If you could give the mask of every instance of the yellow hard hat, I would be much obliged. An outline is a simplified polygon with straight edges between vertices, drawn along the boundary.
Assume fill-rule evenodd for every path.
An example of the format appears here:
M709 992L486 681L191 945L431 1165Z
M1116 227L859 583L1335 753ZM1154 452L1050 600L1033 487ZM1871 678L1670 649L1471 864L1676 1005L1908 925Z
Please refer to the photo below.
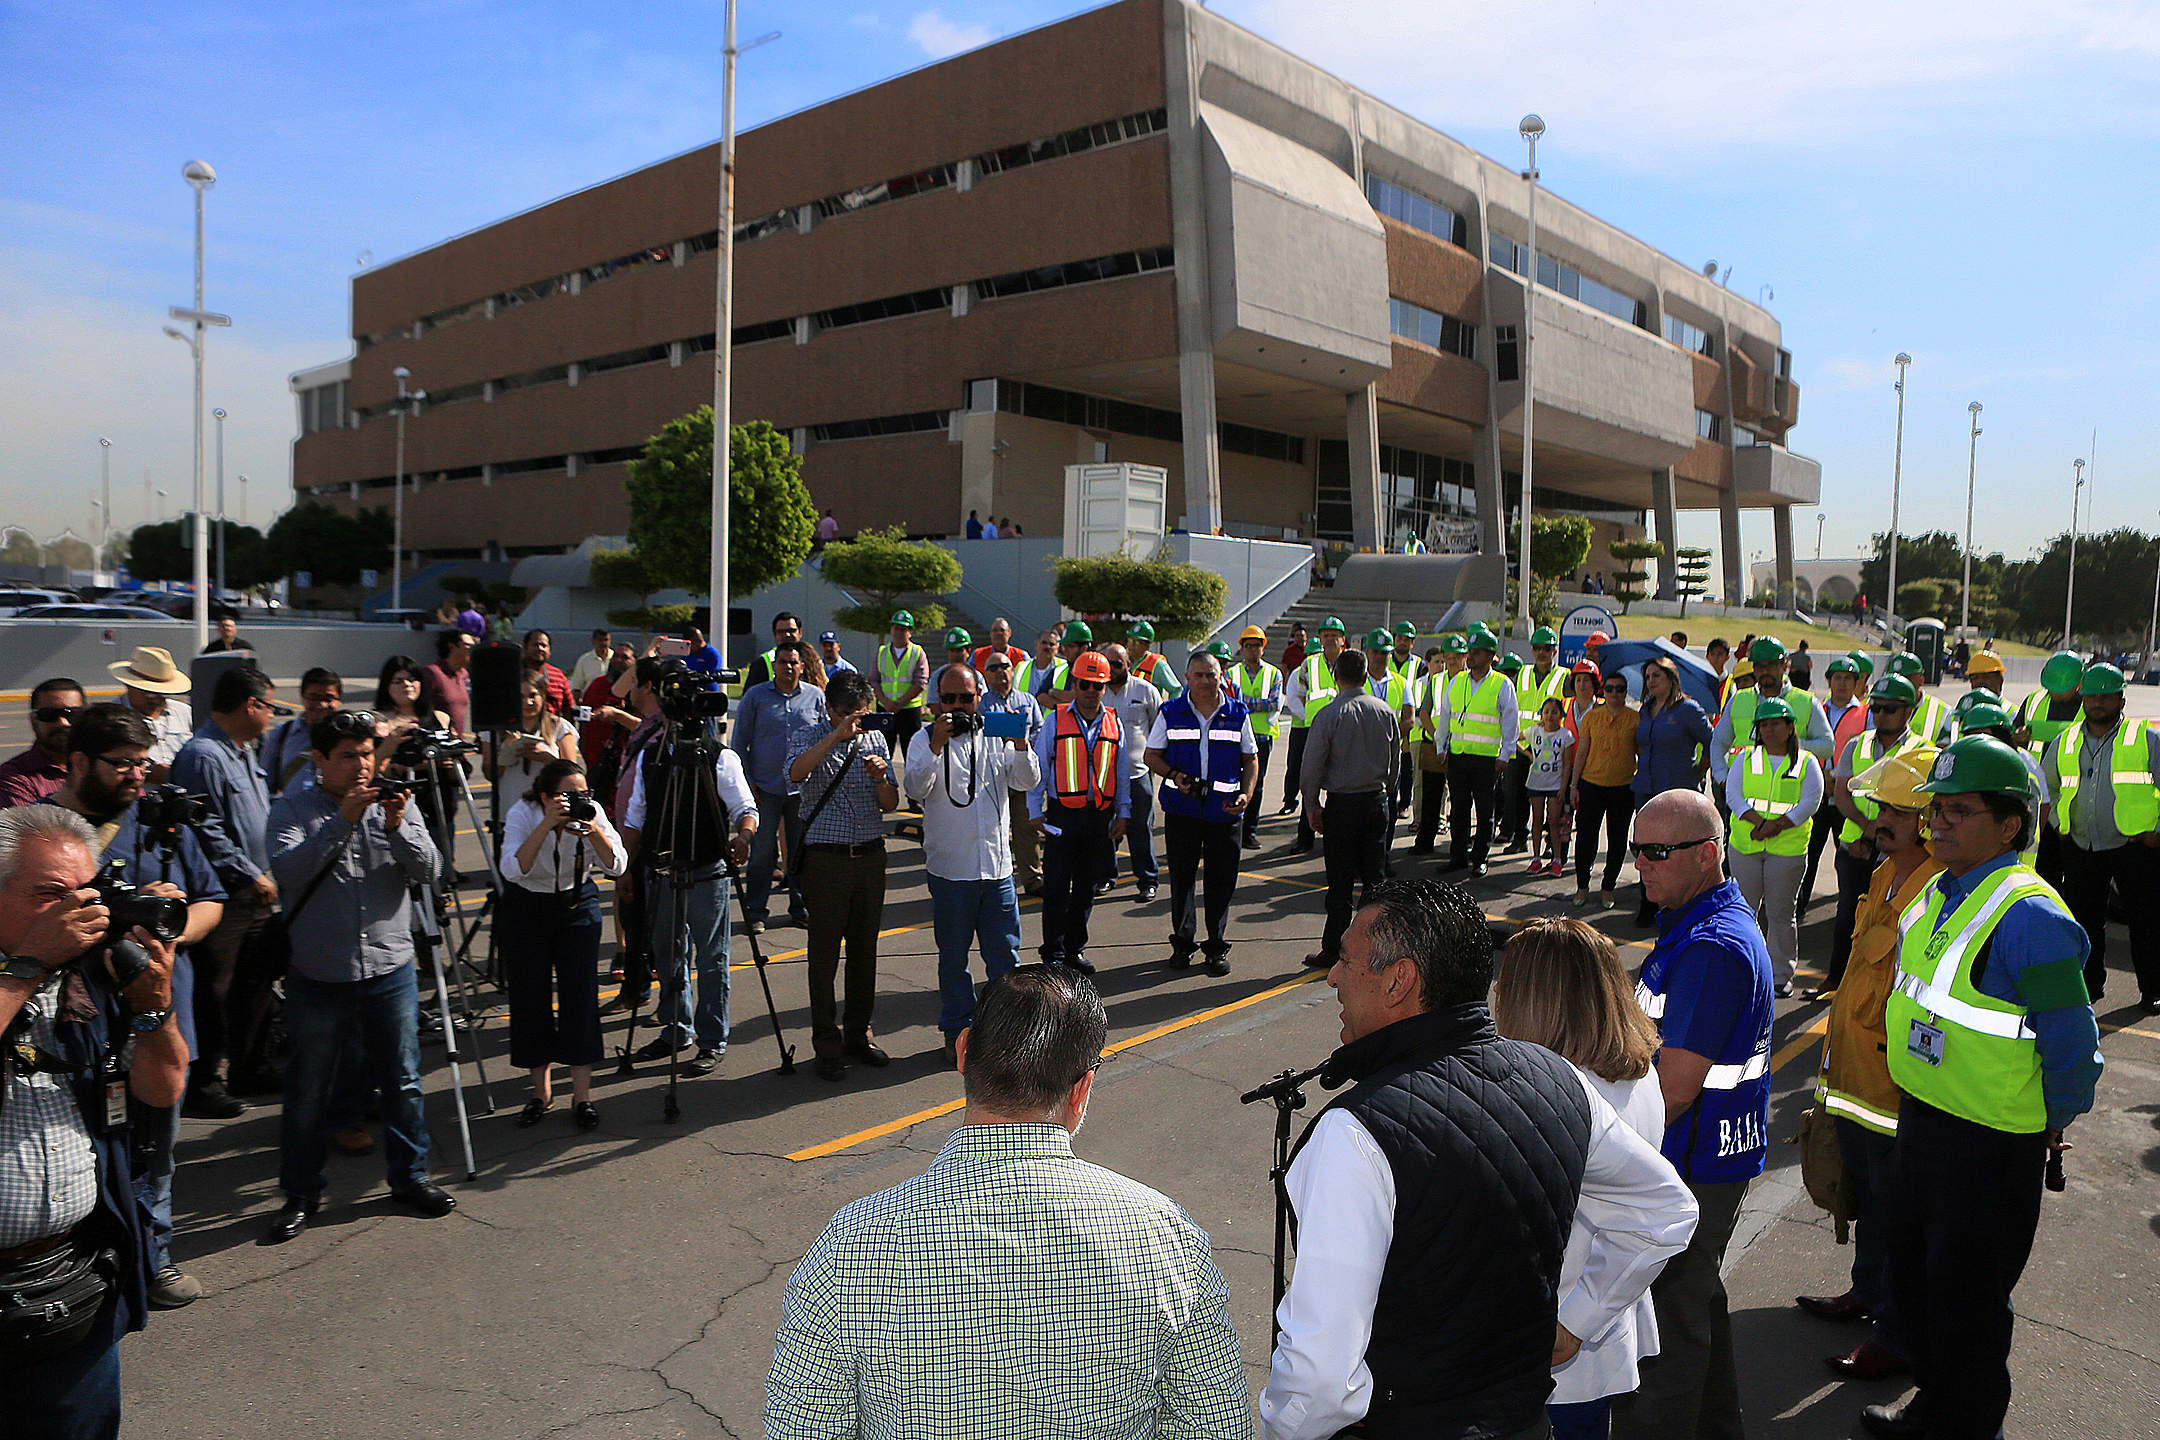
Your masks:
M1258 639L1264 642L1266 637L1264 631L1261 627L1255 625L1246 627L1240 634L1239 639L1241 644L1248 640Z
M1916 788L1931 775L1937 752L1931 747L1921 747L1887 757L1852 779L1850 786L1852 793L1905 811L1924 811L1928 806L1930 797Z
M1971 655L1966 670L1967 676L1986 673L2005 673L2005 667L2001 657L1991 650L1985 649Z

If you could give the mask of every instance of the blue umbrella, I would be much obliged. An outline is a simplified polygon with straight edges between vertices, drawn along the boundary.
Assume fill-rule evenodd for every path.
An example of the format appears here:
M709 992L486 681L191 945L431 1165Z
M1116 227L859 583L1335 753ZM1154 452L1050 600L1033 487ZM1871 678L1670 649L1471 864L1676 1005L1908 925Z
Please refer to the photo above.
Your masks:
M1662 638L1647 640L1609 640L1599 648L1597 659L1604 674L1614 673L1616 669L1628 679L1632 701L1639 704L1642 696L1641 670L1646 663L1660 657L1671 660L1680 675L1683 692L1712 715L1717 714L1719 681L1704 660Z

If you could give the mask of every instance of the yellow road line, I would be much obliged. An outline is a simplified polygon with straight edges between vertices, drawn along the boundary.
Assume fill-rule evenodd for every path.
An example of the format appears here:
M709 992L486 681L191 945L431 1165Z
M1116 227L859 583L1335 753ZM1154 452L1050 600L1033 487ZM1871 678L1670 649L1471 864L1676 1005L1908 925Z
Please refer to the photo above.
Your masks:
M1240 999L1164 1025L1106 1048L1102 1054L1110 1056L1237 1011L1321 978L1317 973L1309 973ZM821 1158L955 1112L965 1105L963 1097L902 1118L788 1154L785 1158L798 1162Z
M1813 1046L1816 1040L1827 1033L1828 1012L1794 1035L1770 1060L1770 1069L1773 1074L1781 1070L1795 1058Z
M2160 1032L2138 1029L2128 1024L2112 1025L2103 1023L2098 1026L2101 1033L2120 1033L2138 1036L2143 1038L2160 1039Z

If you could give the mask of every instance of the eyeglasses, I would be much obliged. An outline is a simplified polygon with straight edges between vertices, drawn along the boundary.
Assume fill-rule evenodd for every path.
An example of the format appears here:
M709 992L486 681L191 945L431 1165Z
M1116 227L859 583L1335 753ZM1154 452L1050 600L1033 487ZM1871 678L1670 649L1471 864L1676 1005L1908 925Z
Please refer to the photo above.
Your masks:
M1105 682L1084 680L1075 680L1075 689L1089 691L1098 691L1105 688Z
M1886 713L1905 710L1910 708L1902 702L1888 701L1871 703L1869 707L1870 713Z
M43 706L32 711L33 718L40 723L53 724L68 722L79 713L82 707L66 706Z
M121 757L110 755L102 755L97 757L101 763L117 771L147 773L154 763L149 757Z
M328 716L321 722L333 738L358 738L375 739L379 723L373 711L361 710L340 710Z
M960 705L973 703L977 698L976 694L972 692L940 692L939 699L943 704L950 706Z
M1939 829L1945 826L1954 826L1985 812L1986 806L1974 807L1952 806L1939 799L1930 802L1924 812L1932 825Z
M1011 666L1009 661L1001 660L993 660L986 663L985 669L988 671L1009 670Z
M1652 842L1642 843L1630 842L1628 849L1636 860L1649 860L1653 862L1664 862L1677 852L1713 842L1717 837L1708 836L1683 842L1665 843Z

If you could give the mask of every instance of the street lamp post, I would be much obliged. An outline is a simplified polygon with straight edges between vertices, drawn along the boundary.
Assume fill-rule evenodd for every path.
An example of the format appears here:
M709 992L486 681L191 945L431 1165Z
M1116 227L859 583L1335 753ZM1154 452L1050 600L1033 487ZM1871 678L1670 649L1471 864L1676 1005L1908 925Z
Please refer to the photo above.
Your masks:
M1818 538L1815 555L1816 561L1820 562L1822 557L1823 527L1826 520L1826 513L1818 512Z
M2078 509L2084 482L2083 476L2086 460L2080 457L2073 461L2075 476L2072 519L2066 568L2066 589L2063 645L2066 650L2071 647L2072 617L2075 573L2074 569L2078 532Z
M187 162L182 175L195 192L195 275L193 316L174 316L192 319L195 328L192 344L194 367L194 445L193 449L194 509L197 521L193 549L193 563L195 648L198 653L207 645L209 629L209 568L208 537L200 522L207 507L203 424L205 335L210 319L204 309L204 194L217 178L213 168L200 160Z
M1969 625L1972 560L1972 535L1974 503L1977 439L1982 432L1978 420L1983 408L1980 402L1974 401L1967 406L1971 419L1968 467L1968 500L1964 544L1964 567L1961 591L1960 640L1969 638L1964 634Z
M225 504L223 451L223 427L228 413L221 407L212 411L216 424L216 592L221 601L226 588L226 561Z
M238 474L236 478L240 489L240 521L244 526L247 522L247 491L248 477L244 474Z
M2156 565L2156 578L2152 618L2148 632L2148 640L2144 662L2141 666L2140 677L2151 669L2151 659L2156 646L2160 646L2160 565Z
M1520 350L1523 406L1517 631L1519 637L1529 635L1531 613L1530 596L1533 575L1531 559L1533 475L1534 385L1533 381L1534 301L1538 278L1536 204L1539 177L1535 158L1537 141L1546 131L1541 117L1534 113L1523 116L1518 131L1528 146L1528 167L1522 174L1528 184L1527 223L1527 268L1525 278L1523 335Z
M1913 359L1908 353L1900 352L1893 360L1900 374L1895 387L1897 395L1897 415L1894 448L1893 473L1893 501L1889 542L1885 593L1882 602L1885 613L1895 616L1897 609L1897 570L1899 535L1899 508L1901 481L1902 435L1906 372Z
M107 564L111 524L110 475L110 454L111 442L109 438L100 437L98 442L101 450L101 487L99 549L91 570L95 573Z
M397 384L396 419L396 453L393 508L392 609L402 611L402 524L406 413L408 406L407 380L411 377L409 369L400 365L393 371Z

